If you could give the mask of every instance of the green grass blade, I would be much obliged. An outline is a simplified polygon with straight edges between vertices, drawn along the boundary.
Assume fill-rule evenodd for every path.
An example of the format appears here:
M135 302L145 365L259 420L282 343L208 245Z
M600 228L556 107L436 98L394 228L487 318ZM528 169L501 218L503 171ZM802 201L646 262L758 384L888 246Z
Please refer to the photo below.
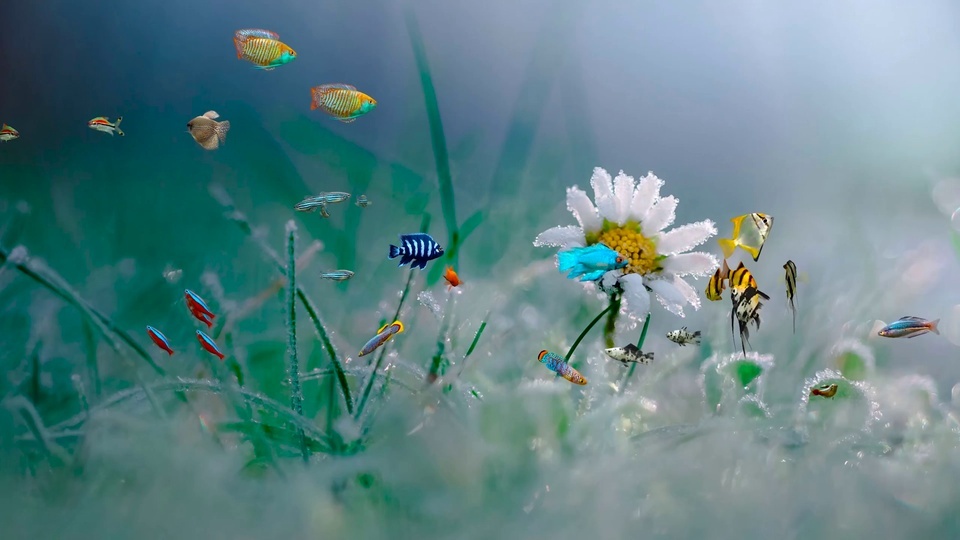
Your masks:
M296 297L295 293L296 287L296 259L295 255L296 229L295 222L291 220L286 224L287 240L287 265L286 269L287 283L285 299L285 310L288 341L288 366L289 380L291 387L291 408L297 415L302 415L302 395L299 376L299 364L297 352L296 331ZM305 436L302 431L298 431L303 462L309 462L309 453Z
M438 178L442 209L450 240L448 248L453 252L449 259L456 261L457 233L458 225L456 217L455 199L448 153L439 107L425 48L417 20L411 9L406 14L406 23L411 44L419 73L430 130L431 138Z
M128 358L127 354L120 346L118 340L123 342L131 349L159 375L166 375L165 370L155 363L147 351L128 334L114 324L111 320L94 308L66 283L66 281L50 268L30 258L25 247L20 246L8 252L0 246L0 264L11 264L23 274L47 289L55 295L76 308L91 322L106 339L113 349L123 358Z

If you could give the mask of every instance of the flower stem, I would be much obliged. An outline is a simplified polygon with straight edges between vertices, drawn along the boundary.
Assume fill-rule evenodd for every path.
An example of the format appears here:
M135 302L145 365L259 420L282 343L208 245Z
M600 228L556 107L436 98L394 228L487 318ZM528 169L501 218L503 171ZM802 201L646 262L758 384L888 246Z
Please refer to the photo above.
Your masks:
M564 358L564 360L568 362L573 353L586 335L606 313L614 307L614 303L612 301L608 306L593 319L584 329L568 351Z
M614 295L610 300L610 306L613 308L610 312L606 321L604 329L604 339L607 348L615 347L614 338L616 327L616 322L618 318L620 310L621 298L619 295Z
M641 350L646 338L651 316L649 312L643 326L640 337L637 343L637 348ZM636 367L637 363L632 363L621 385L621 389L623 388L632 375Z

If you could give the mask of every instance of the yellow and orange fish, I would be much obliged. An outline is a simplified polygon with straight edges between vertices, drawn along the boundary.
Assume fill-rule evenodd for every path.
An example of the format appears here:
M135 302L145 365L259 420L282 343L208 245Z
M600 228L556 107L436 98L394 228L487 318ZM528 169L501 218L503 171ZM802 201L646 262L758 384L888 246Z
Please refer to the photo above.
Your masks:
M0 129L0 141L7 142L19 138L20 135L18 131L12 127L4 123Z
M458 286L462 283L458 275L452 266L447 266L443 274L444 279L448 282L448 290Z
M734 226L731 238L719 238L718 242L722 250L725 259L730 257L738 246L748 252L754 261L758 260L765 241L772 227L774 219L771 215L760 213L751 213L730 219Z
M297 58L296 52L290 47L279 40L279 35L272 31L257 29L244 29L235 31L234 41L238 59L247 60L254 64L256 69L270 70L293 61Z
M311 88L311 110L320 109L344 123L349 123L373 110L377 104L376 100L364 93L359 91L352 85L336 83L338 84L325 84Z
M124 117L121 116L117 118L116 122L111 123L107 117L103 116L91 119L88 123L88 127L92 129L110 134L112 136L115 134L121 136L125 135L123 131L119 127L119 126Z

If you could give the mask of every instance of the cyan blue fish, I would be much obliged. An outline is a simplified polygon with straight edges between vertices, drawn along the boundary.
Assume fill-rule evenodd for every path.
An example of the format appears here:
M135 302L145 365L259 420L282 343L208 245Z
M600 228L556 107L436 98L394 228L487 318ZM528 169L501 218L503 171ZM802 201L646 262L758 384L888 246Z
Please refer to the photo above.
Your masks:
M880 330L878 336L894 338L905 337L912 338L926 333L931 331L939 335L937 326L940 320L929 321L920 317L908 316L904 316Z
M580 277L580 281L595 281L599 279L608 271L625 267L629 264L626 259L605 245L601 244L596 244L587 247L575 248L558 252L559 272L565 272L570 271L566 278L573 279Z

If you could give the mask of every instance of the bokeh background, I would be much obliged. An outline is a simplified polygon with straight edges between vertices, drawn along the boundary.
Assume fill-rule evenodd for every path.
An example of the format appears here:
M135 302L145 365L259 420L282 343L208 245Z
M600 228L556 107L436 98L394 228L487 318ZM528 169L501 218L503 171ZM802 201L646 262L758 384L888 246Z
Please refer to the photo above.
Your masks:
M65 447L90 461L53 481L23 444L29 430L13 404L3 412L4 511L16 537L274 537L281 534L377 537L523 537L637 534L678 538L728 531L735 538L839 537L844 528L885 538L910 533L949 537L957 524L947 511L958 490L943 480L958 469L951 392L960 377L960 295L953 212L960 204L960 100L960 7L951 2L614 2L382 2L220 1L52 2L0 4L0 120L20 130L20 140L0 144L0 207L5 251L22 244L111 320L149 347L142 326L156 325L188 353L161 360L172 376L194 377L202 363L182 301L183 288L196 290L225 310L265 290L279 275L260 247L226 218L210 187L220 186L257 228L257 236L282 254L285 222L295 220L300 250L316 239L324 245L298 278L318 302L334 342L346 357L393 313L408 273L385 258L389 242L424 225L443 244L450 239L410 25L418 26L442 118L456 201L454 223L483 219L462 246L457 268L466 285L456 299L451 348L460 356L482 319L490 321L454 414L414 391L394 390L360 456L316 458L307 472L249 478L237 474L248 456L184 436L182 414L160 421L146 406L103 410L104 420ZM699 375L735 348L727 336L727 303L709 304L680 321L655 305L649 345L664 361L648 368L632 392L610 398L602 389L617 378L603 359L597 330L581 350L597 390L533 384L550 380L534 360L542 347L563 352L603 305L552 269L552 250L531 246L538 231L574 221L565 209L565 187L587 187L594 166L639 176L653 170L680 201L677 224L711 218L725 236L732 216L758 211L775 215L775 226L760 261L749 265L772 299L751 345L772 357L760 418L718 415ZM105 396L155 378L98 345L99 382L84 369L88 344L78 315L7 264L0 276L3 396L30 396L43 422L53 426L80 410L76 379ZM795 423L806 417L805 384L853 346L864 361L868 422L822 420L820 442ZM280 294L238 323L235 342L252 387L283 402L286 335ZM442 326L428 306L447 301L442 283L425 271L413 280L404 349L390 361L422 376ZM272 29L300 55L295 62L265 73L236 58L231 34L246 26ZM309 110L311 86L347 82L378 99L377 110L349 125ZM904 315L941 319L941 335L888 341L874 337L877 322ZM184 131L187 120L213 109L233 125L222 148L206 153ZM337 205L328 219L291 210L306 195L340 190L369 196L372 206ZM797 334L791 333L780 268L790 258L803 273ZM340 475L374 470L380 479L378 494L337 498ZM678 349L662 335L682 325L703 329L708 345L697 353ZM327 361L306 324L299 331L305 369L321 368ZM123 115L124 138L91 131L87 119ZM320 269L351 268L357 275L343 285L322 281ZM306 386L308 416L324 411L319 387ZM923 406L898 402L904 388L920 388ZM416 437L407 434L432 407L441 411ZM783 442L766 432L805 432L800 442ZM637 327L621 320L620 339L636 340ZM488 399L478 406L466 390L480 386Z

